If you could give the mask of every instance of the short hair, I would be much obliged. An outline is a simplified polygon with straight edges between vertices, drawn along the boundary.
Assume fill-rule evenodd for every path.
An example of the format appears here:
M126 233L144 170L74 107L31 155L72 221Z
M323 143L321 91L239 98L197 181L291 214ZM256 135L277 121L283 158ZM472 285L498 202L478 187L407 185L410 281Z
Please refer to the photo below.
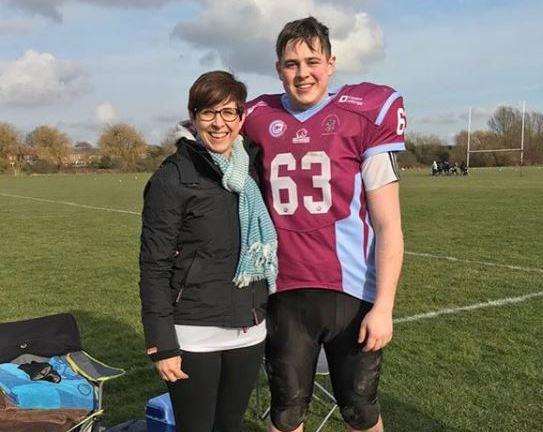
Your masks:
M288 43L294 41L305 42L312 51L315 51L314 40L317 39L320 43L321 48L327 57L331 57L331 45L329 37L329 28L310 15L309 17L289 22L285 25L279 34L276 43L276 50L277 58L280 60Z
M247 96L247 90L246 85L242 82L237 80L231 73L224 71L211 71L201 75L192 85L189 92L188 110L191 116L202 110L216 105L224 101L232 101L235 103L239 113L242 114Z

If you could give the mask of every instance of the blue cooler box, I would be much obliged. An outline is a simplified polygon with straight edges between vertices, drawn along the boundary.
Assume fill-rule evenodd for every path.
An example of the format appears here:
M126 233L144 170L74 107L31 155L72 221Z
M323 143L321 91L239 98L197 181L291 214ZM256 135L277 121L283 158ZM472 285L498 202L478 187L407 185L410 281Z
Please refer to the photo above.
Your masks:
M146 416L147 432L175 432L175 420L170 398L168 393L166 393L148 400L146 407Z

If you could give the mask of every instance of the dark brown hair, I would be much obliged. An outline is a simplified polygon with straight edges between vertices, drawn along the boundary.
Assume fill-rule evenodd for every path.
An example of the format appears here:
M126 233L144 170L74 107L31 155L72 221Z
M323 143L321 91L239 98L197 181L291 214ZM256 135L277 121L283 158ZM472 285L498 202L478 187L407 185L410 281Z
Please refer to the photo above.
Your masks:
M331 46L328 27L323 24L313 17L309 17L289 22L285 25L278 36L276 43L276 53L279 60L282 58L287 44L291 41L296 41L305 42L312 51L315 51L314 43L316 38L320 43L320 45L323 52L327 57L331 57Z
M241 116L247 95L247 89L244 83L237 80L231 73L224 71L212 71L203 74L194 82L189 91L188 110L191 116L204 109L209 108L224 101L234 101Z

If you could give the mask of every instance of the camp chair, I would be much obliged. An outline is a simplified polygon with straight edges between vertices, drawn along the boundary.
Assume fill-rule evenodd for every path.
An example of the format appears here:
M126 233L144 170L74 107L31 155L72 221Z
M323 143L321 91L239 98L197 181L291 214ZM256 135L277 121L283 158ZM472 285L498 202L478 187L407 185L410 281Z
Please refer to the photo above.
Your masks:
M81 346L80 335L75 318L70 314L65 313L21 321L0 323L0 364L17 362L21 359L38 357L46 360L58 356L70 366L73 371L82 376L91 384L94 395L94 407L90 412L84 411L82 416L74 417L73 410L58 409L19 409L15 407L0 404L0 431L7 430L54 430L50 424L54 423L58 430L84 432L94 432L100 429L98 421L104 412L102 403L103 399L103 387L105 382L124 374L123 370L108 366L95 359L85 352ZM9 421L12 426L6 430L1 428ZM0 391L0 396L4 396L4 401L8 400L7 396ZM65 417L68 412L72 412L71 416Z
M327 413L315 431L316 432L320 432L338 407L336 400L332 393L322 384L318 380L314 380L314 384L316 388L321 394L321 395L314 391L312 397L326 407ZM324 350L321 348L317 362L316 375L319 376L329 376L328 364ZM263 420L270 414L270 405L261 415L259 411L260 407L261 393L260 383L257 383L256 392L256 412L260 419ZM264 366L263 368L264 372L266 372Z

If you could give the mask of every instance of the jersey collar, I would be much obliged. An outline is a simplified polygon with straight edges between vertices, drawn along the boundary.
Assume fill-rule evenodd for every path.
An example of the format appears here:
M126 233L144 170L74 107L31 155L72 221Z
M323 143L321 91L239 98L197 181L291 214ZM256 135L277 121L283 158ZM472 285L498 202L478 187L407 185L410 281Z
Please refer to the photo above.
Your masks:
M283 108L287 111L299 121L303 122L307 120L319 112L332 100L335 93L330 93L325 96L320 102L313 106L304 110L296 110L293 106L291 102L290 98L286 92L281 95L281 101Z

